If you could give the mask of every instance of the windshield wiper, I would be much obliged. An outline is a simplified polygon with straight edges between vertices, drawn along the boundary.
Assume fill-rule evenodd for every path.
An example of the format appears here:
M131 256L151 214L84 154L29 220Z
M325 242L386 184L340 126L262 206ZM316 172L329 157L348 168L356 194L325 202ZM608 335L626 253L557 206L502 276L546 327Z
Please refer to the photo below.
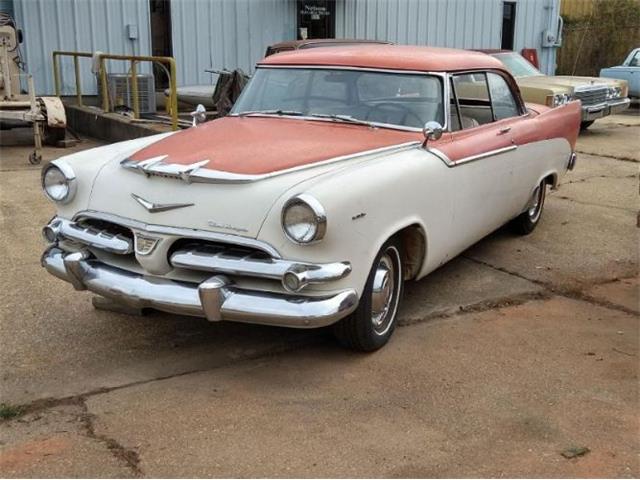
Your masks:
M238 116L261 115L267 115L290 116L303 116L304 114L299 111L291 110L274 109L270 110L258 110L241 112L234 115Z
M345 122L355 124L370 126L375 126L374 123L363 120L358 119L349 115L337 114L310 113L306 115L310 117L324 118L332 120Z

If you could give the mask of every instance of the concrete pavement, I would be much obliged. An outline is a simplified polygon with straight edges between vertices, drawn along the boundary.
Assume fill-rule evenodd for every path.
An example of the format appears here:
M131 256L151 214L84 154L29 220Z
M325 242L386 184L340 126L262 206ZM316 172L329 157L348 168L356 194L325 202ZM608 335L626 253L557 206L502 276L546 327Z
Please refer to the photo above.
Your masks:
M1 402L23 406L24 414L0 424L0 472L5 476L364 476L640 476L638 405L638 161L640 130L636 112L597 123L579 139L580 161L559 190L549 195L541 226L529 237L516 237L502 229L422 281L407 285L400 328L387 348L370 356L343 352L325 331L303 332L245 325L219 324L162 314L134 317L93 310L89 294L80 294L41 270L39 228L53 213L38 187L39 169L26 165L27 147L5 147L16 140L3 133L0 160L3 291L0 322ZM571 460L560 456L563 449L588 446L588 454ZM46 149L45 159L61 154L58 149Z

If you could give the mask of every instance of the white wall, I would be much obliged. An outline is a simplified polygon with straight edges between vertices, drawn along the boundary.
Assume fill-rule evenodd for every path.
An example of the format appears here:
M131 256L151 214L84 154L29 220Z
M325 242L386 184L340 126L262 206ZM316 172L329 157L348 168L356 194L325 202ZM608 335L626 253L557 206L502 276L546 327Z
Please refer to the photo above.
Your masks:
M23 29L25 39L21 49L29 71L34 77L37 93L54 94L54 85L52 69L52 51L57 50L86 51L91 52L100 51L117 54L150 55L149 2L144 0L13 0L17 25ZM74 68L72 58L61 59L63 94L75 94ZM90 59L81 59L82 91L87 94L96 94L96 79L90 72ZM108 69L113 72L125 72L128 68L125 62L109 62ZM128 24L135 24L138 28L138 39L129 40L126 29ZM151 71L147 65L140 71Z
M501 44L502 16L502 0L337 0L336 36L344 38L360 38L386 40L396 43L424 45L471 49L500 48ZM523 48L537 48L543 71L550 73L555 72L555 49L541 48L542 32L551 26L552 19L557 15L560 0L516 0L515 50L519 51Z
M182 0L172 2L171 6L173 51L178 63L178 81L179 85L211 83L212 76L203 70L207 68L222 69L242 68L247 73L252 71L256 62L262 58L268 45L278 42L295 38L296 19L295 0Z

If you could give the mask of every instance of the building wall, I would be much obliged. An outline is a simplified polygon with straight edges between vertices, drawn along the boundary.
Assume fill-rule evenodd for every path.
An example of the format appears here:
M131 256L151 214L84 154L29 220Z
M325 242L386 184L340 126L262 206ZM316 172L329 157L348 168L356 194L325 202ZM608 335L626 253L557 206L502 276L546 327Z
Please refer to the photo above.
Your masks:
M396 43L425 45L460 48L501 48L502 12L503 0L338 0L336 16L336 36L344 38L360 38L386 40ZM552 19L556 18L559 6L559 0L516 0L515 48L519 51L523 48L537 48L543 72L552 73L555 69L555 49L541 47L542 31L552 27Z
M23 29L25 39L21 49L29 71L34 77L37 93L53 94L55 90L52 69L52 51L57 50L64 50L94 52L99 51L120 54L150 55L149 2L142 0L14 0L14 8L17 25ZM61 63L63 94L75 94L74 66L71 58L64 58ZM89 94L96 94L96 78L91 73L91 59L81 59L82 93ZM126 72L128 67L126 62L109 62L108 68L109 72ZM135 24L138 29L138 39L130 40L127 33L127 24ZM147 64L139 70L149 72L150 68Z
M181 0L172 2L171 6L173 49L174 55L178 60L179 66L178 83L182 85L211 83L212 75L203 71L208 68L219 69L229 69L240 68L247 72L252 71L255 63L263 57L267 46L274 43L295 38L296 19L295 0Z
M212 76L203 71L208 68L225 69L241 68L250 73L269 44L296 38L296 0L173 0L171 4L173 53L178 63L178 85L211 83ZM151 51L149 2L145 0L14 0L13 6L17 22L26 35L22 50L30 72L34 75L37 92L54 93L51 56L52 50L100 51L112 53L149 55ZM336 37L383 39L402 44L422 44L466 48L500 48L503 0L336 0ZM517 0L516 48L538 48L543 71L550 73L555 70L555 49L540 48L542 31L551 27L551 20L557 14L560 0ZM75 90L73 62L66 58L62 63L63 94L73 94ZM92 94L96 92L95 78L90 72L90 59L81 59L83 93ZM109 62L109 72L125 72L129 66L123 62ZM138 39L128 39L127 24L137 25ZM150 72L148 64L140 69L144 72Z

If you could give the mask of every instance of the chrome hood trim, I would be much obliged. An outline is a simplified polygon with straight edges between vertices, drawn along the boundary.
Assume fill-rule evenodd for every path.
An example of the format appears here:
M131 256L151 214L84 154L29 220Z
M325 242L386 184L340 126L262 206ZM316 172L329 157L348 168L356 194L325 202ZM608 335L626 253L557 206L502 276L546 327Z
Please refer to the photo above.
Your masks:
M419 140L388 146L337 157L318 162L312 163L278 171L261 174L240 174L204 168L210 160L203 160L190 165L172 164L164 163L166 156L162 156L142 161L135 161L127 158L119 163L124 168L148 176L155 176L178 179L188 183L249 183L285 174L338 162L342 162L370 155L395 153L414 148L422 144Z

